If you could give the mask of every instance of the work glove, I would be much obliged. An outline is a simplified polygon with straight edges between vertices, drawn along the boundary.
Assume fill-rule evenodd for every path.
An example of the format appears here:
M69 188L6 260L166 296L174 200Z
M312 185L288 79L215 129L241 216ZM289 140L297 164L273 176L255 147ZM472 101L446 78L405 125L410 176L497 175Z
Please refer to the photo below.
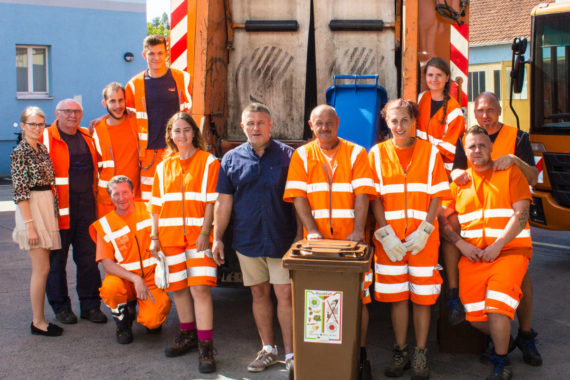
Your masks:
M165 289L169 287L169 271L165 256L163 252L159 251L158 254L159 258L157 260L157 264L155 268L155 283L157 287L161 289Z
M380 242L389 259L393 262L402 260L406 253L407 249L401 241L397 236L391 225L387 225L376 230L374 233L375 238Z
M422 221L418 228L412 233L406 237L404 245L406 246L407 250L411 251L412 255L415 255L424 249L428 239L434 229L433 225L426 221Z

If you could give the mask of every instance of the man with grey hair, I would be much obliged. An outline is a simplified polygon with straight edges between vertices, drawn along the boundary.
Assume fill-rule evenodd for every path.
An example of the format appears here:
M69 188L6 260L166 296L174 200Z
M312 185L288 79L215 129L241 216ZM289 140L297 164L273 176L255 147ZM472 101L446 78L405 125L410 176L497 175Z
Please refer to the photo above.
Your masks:
M253 300L253 314L263 346L256 358L248 367L249 372L260 372L277 363L277 348L273 329L274 319L274 306L271 297L271 284L277 299L277 316L280 324L285 352L286 365L289 370L293 362L292 329L292 304L289 271L281 267L281 259L293 242L301 238L301 231L296 225L293 207L282 200L289 163L294 149L271 138L272 121L269 109L261 103L252 103L246 107L242 113L241 126L248 141L225 154L222 161L216 190L219 194L215 207L213 252L217 265L224 264L224 246L222 239L231 217L233 220L233 229L232 248L236 250L242 272L244 286L250 287Z
M56 120L49 128L44 129L43 142L48 150L54 167L59 216L59 224L62 248L50 253L50 270L47 281L46 293L50 304L56 315L56 319L62 323L69 324L77 323L77 317L72 311L68 292L66 267L69 248L73 246L72 254L77 267L77 291L80 303L81 317L95 323L104 323L108 320L100 310L99 288L101 284L100 274L95 259L95 246L89 237L89 226L95 219L95 200L97 173L96 155L91 136L87 130L79 126L83 112L81 105L73 99L65 99L56 104Z

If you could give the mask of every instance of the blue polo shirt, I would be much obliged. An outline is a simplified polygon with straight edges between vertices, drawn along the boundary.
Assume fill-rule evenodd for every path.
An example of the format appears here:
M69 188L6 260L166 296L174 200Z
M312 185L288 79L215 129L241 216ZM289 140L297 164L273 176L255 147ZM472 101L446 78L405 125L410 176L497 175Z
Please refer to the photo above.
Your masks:
M261 257L281 258L292 244L296 233L296 221L292 204L282 201L289 164L294 149L280 142L271 139L262 157L258 156L248 142L241 145L226 153L221 162L216 191L220 193L233 195L233 206L232 211L233 231L232 248L249 257Z

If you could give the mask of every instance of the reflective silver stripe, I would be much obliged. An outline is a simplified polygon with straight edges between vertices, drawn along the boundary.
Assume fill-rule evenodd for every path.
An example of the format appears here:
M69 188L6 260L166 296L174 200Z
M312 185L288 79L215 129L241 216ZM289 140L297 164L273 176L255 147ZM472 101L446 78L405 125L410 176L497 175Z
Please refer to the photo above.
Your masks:
M448 124L458 117L463 117L463 113L461 109L460 108L456 108L447 114L446 120L446 124Z
M188 276L191 277L203 277L201 276L213 277L215 278L217 274L216 267L202 266L198 267L192 267L188 268Z
M285 190L291 189L300 190L306 192L308 187L306 182L300 181L287 181L286 183Z
M435 194L442 191L448 190L450 189L449 182L445 181L439 183L438 184L432 185L431 189L430 194Z
M148 119L148 116L146 112L137 111L136 114L136 118L139 119Z
M482 210L478 210L469 213L463 214L458 215L458 219L460 223L467 223L476 220L482 219Z
M426 92L427 91L425 91L421 92L418 96L418 98L417 103L419 104L422 98Z
M65 216L69 215L69 208L60 208L59 211L59 215L61 216Z
M186 109L190 110L192 106L192 103L190 102L186 102L188 103L184 103L180 104L180 110L183 111Z
M418 137L424 140L428 140L427 135L425 131L423 131L416 129L416 133L417 137Z
M514 309L518 308L519 302L517 300L504 293L492 290L487 290L486 294L486 298L488 299L492 299L503 303Z
M204 172L202 179L201 190L201 198L199 199L206 203L208 191L207 185L208 187L208 181L210 174L210 169L211 165L216 159L213 155L209 154L205 165Z
M376 171L377 177L379 181L376 185L376 189L378 193L381 193L383 186L382 172L380 162L381 164L381 159L380 152L378 144L376 144L372 149L371 151L374 158L375 169Z
M108 184L108 181L107 181L100 179L98 181L98 186L101 188L106 189Z
M333 209L332 212L332 218L354 218L354 210L352 209Z
M449 171L451 171L453 168L453 163L446 163L444 162L443 164L445 169Z
M389 211L385 211L385 217L387 221L391 220L395 220L404 219L406 216L406 210L401 210ZM419 210L412 209L408 209L407 214L408 218L411 218L423 221L427 216L427 212Z
M140 177L141 183L141 184L148 185L153 185L153 177L143 176Z
M70 184L69 183L68 177L57 177L56 176L55 181L56 186L66 185Z
M178 217L176 218L160 218L159 221L159 226L162 227L166 227L183 226L183 219L182 217ZM193 218L187 217L185 220L185 224L188 226L202 226L204 218Z
M492 237L496 238L500 237L503 233L504 229L497 229L485 228L485 235L488 237ZM514 238L529 238L531 237L530 233L530 229L525 228Z
M373 280L373 274L370 270L369 272L365 273L364 280L366 282L372 282Z
M411 276L418 277L433 277L434 270L437 268L433 266L419 267L421 266L409 266L409 273Z
M411 292L417 295L431 296L440 294L441 290L441 284L420 285L410 282L410 292Z
M126 109L131 111L132 112L136 113L136 108L132 107L126 107ZM132 87L131 83L130 83L126 86L130 86ZM133 91L134 93L134 90Z
M107 161L101 161L98 163L99 167L104 168L115 168L114 161L110 160L105 160Z
M145 201L149 201L151 199L152 195L152 193L148 191L142 191L141 194L141 198Z
M392 185L387 185L381 186L381 194L383 195L395 193L404 193L404 185L402 184L390 184Z
M102 150L100 146L100 142L98 134L97 129L95 129L93 135L93 139L95 143L96 150L101 156L102 154ZM101 162L98 164L101 165Z
M106 217L100 218L100 223L105 234L103 237L106 242L111 242L114 248L114 253L116 261L120 264L123 260L123 257L114 239L117 237L123 236L125 234L124 232L116 235L115 237ZM120 232L126 229L127 233L131 230L126 226L117 232Z
M150 203L151 205L155 205L161 207L163 203L161 199L162 198L155 197L151 197L150 199Z
M477 229L473 230L461 230L460 234L462 238L481 238L483 235L483 230L481 229Z
M46 147L49 154L50 151L50 145L49 132L49 128L46 127L43 132L43 143Z
M312 183L307 185L306 190L307 193L320 192L318 191L328 192L329 190L329 184L326 182L319 182L317 183Z
M311 212L314 219L330 218L329 217L330 214L328 209L320 209L318 210L312 210Z
M437 145L442 147L444 149L452 154L455 154L456 152L456 147L448 142L444 141L442 141L438 144Z
M353 186L349 183L333 183L332 186L332 191L335 192L345 192L352 193L353 191Z
M175 273L169 273L168 280L169 278L169 283L172 284L176 282L182 281L187 279L188 278L188 274L186 269L183 270Z
M408 266L407 264L401 265L385 265L376 263L375 266L375 272L380 275L387 275L392 276L403 275L408 273Z
M208 193L206 198L206 202L211 203L211 202L215 202L218 198L219 194L216 192L214 193Z
M465 311L468 312L474 312L481 311L485 309L485 301L479 301L481 302L477 302L466 304L464 304Z
M182 263L186 261L186 254L185 252L181 252L181 253L171 256L166 256L166 264L169 266L171 266Z
M159 189L160 197L163 198L165 193L164 188L164 160L157 165L155 173L155 176L157 176L159 181Z
M427 184L427 188L430 190L430 194L432 189L433 174L435 166L436 159L438 154L439 154L438 150L434 147L431 147L428 167Z
M363 149L361 146L357 145L355 145L352 151L351 156L351 170L354 166L354 164L360 153L361 151L362 153Z
M394 294L398 293L407 292L409 291L409 285L410 285L408 281L405 282L392 284L389 284L376 282L374 286L374 287L376 293L387 294Z
M305 173L308 173L307 154L305 146L303 145L297 149L297 152L302 161L303 161Z
M148 139L148 133L138 133L138 136L139 140L143 141L147 141Z
M206 202L209 200L216 200L218 196L218 193L209 193L187 192L184 193L184 199L181 192L171 192L173 193L168 193L163 196L163 202L172 201L182 201L183 199L191 201L197 201Z
M183 91L187 100L187 102L180 105L180 110L183 111L186 109L190 111L192 107L192 99L189 93L188 89L190 85L190 81L191 79L190 74L185 71L182 71L183 79L184 83L184 87Z
M137 231L139 231L152 226L152 219L150 218L136 223L136 227Z
M196 249L189 249L185 251L185 255L186 259L190 259L203 258L205 257L204 251L200 251L199 253Z
M140 262L136 261L137 262L119 264L121 265L120 266L127 270L132 271L138 270L141 269ZM143 267L147 268L149 267L157 264L157 260L153 257L143 260Z
M361 187L366 187L364 186L373 187L374 185L374 181L370 178L359 178L361 179L356 179L352 181L352 187L355 189ZM334 187L333 190L334 192Z
M513 216L514 214L514 210L510 208L506 208L508 209L488 209L484 210L485 218L498 217L502 217L509 218Z

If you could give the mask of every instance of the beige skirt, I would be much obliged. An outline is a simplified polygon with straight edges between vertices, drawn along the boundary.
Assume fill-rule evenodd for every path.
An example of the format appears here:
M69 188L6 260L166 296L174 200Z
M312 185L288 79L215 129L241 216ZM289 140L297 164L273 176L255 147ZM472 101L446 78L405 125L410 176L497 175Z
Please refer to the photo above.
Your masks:
M61 249L61 244L58 224L58 220L54 211L54 197L50 190L44 191L32 191L29 203L31 213L31 217L34 228L39 238L38 244L30 246L28 239L27 228L21 213L19 207L16 207L15 218L15 228L12 235L13 241L19 244L20 250L28 250L32 248L42 248L50 250Z

